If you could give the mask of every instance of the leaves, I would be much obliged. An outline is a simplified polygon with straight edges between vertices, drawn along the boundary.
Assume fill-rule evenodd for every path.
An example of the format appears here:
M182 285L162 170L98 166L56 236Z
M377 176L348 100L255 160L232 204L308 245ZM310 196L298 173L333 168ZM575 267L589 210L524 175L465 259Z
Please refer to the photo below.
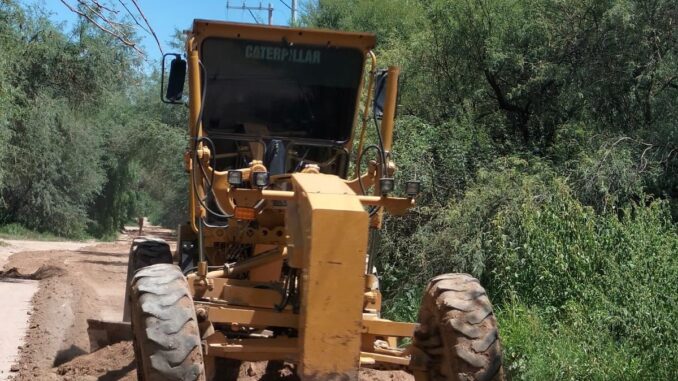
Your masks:
M82 19L67 34L49 20L45 12L38 7L23 7L9 0L0 4L0 48L9 53L0 57L0 100L4 104L0 113L0 155L4 164L0 169L0 223L21 223L28 228L74 237L89 233L98 236L111 236L130 219L142 215L160 218L173 224L182 216L185 178L176 174L181 172L181 155L185 141L185 109L169 110L157 101L157 74L143 74L138 55ZM167 185L168 181L176 187L171 192Z

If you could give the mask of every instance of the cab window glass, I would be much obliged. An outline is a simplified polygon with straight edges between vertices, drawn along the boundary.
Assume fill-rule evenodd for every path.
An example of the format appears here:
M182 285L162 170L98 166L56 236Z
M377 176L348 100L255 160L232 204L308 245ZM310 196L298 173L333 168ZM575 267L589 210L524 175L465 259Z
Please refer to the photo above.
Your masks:
M355 112L356 100L362 74L364 55L359 49L302 45L217 38L208 38L202 43L201 60L205 69L207 90L203 114L203 123L208 133L212 131L270 137L327 140L334 142L345 142L350 138Z

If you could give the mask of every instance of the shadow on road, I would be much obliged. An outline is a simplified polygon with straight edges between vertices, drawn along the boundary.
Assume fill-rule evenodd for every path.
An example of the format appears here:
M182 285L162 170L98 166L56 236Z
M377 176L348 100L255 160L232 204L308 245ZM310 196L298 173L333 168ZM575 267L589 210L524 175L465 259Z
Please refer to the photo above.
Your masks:
M101 376L96 380L101 381L117 381L123 378L131 371L136 368L135 361L131 361L129 364L122 368L114 370L111 370Z
M58 351L56 355L53 363L53 367L57 367L77 357L88 353L80 347L72 345L68 348L64 349Z

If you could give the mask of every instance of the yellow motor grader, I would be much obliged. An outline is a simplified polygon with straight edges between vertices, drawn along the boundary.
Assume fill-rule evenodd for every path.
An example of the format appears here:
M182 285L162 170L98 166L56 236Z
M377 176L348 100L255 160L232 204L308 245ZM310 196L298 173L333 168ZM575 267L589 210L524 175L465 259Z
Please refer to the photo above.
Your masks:
M502 378L501 353L496 321L488 298L477 280L466 274L445 274L432 279L423 298L418 323L396 322L381 318L381 297L371 244L382 224L383 213L402 214L413 206L420 184L410 180L399 193L394 187L394 165L391 152L399 69L377 70L373 34L265 26L196 20L187 36L185 54L164 55L162 97L164 102L185 104L184 83L188 83L189 143L184 162L189 178L189 222L178 229L177 250L173 255L164 240L137 238L130 253L126 317L131 322L139 379L144 380L201 380L234 379L240 361L289 362L301 379L357 380L360 368L400 368L412 372L417 380L497 380ZM374 144L366 144L366 131L374 122Z

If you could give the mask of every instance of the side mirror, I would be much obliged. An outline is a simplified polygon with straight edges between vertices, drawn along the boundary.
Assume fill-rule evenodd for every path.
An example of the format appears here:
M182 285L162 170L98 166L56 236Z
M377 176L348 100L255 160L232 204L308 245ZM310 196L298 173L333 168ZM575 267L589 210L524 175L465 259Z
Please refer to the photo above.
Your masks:
M388 69L382 69L377 71L376 75L374 92L373 103L373 112L375 118L381 120L383 116L385 101L386 86L388 75Z
M164 55L162 61L161 86L161 100L165 103L175 104L182 103L184 84L186 76L186 68L187 66L186 61L181 58L180 54L169 53ZM165 62L167 56L174 56L170 64L170 70L167 87L167 88L163 95L165 76Z

